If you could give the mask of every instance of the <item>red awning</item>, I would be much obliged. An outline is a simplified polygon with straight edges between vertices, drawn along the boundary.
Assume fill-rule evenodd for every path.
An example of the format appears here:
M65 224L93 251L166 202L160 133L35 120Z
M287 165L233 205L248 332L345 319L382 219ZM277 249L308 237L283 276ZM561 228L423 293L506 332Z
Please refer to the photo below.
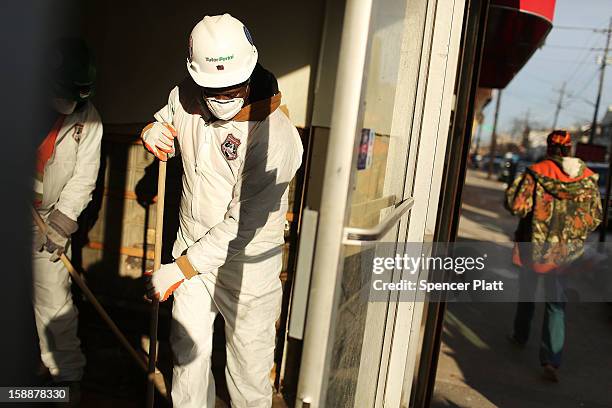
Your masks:
M479 82L480 87L504 89L541 45L552 27L555 4L555 0L492 0L489 9L481 72Z

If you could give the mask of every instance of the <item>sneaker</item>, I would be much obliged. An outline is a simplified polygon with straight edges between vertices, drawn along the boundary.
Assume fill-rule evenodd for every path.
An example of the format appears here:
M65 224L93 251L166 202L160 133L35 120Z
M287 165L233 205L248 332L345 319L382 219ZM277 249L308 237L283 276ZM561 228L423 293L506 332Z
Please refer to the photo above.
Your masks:
M557 370L558 369L549 364L547 364L543 366L543 372L542 376L544 380L555 383L559 383L559 378Z

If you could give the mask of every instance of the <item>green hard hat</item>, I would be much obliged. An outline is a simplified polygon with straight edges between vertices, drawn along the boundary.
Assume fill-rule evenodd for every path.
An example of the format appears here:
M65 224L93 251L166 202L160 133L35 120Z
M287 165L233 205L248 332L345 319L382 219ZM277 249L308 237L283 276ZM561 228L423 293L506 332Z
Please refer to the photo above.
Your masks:
M80 102L84 102L93 95L96 76L96 68L93 54L85 41L79 38L63 38L58 40L53 48L53 52L51 64L53 69L54 85L54 96Z

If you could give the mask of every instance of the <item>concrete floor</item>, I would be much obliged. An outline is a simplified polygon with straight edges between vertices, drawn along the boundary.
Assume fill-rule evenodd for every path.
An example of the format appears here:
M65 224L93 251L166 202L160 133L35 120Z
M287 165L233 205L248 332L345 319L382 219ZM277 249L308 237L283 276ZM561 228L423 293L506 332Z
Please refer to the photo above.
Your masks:
M119 345L113 335L109 333L88 305L84 304L80 306L80 335L84 351L88 360L81 388L81 408L135 408L144 406L146 385L143 372ZM212 369L216 384L217 394L215 408L230 408L229 397L226 385L224 372L225 364L225 340L223 334L223 321L217 319L213 343ZM128 337L134 347L140 347L139 343L147 327L140 327L136 322L148 323L148 314L137 312L130 313L122 308L106 308L111 316ZM158 375L162 384L165 383L169 390L172 377L172 363L171 352L168 340L169 330L169 310L163 308L160 316L158 368L162 371ZM155 408L170 408L169 398L156 393ZM278 394L273 396L272 408L284 408L288 406L282 396ZM148 344L143 348L148 349Z
M542 381L538 357L538 347L542 317L542 304L537 309L533 324L532 335L525 349L519 350L508 343L505 337L511 330L515 305L508 303L453 303L448 306L432 407L519 407L523 408L566 407L612 407L612 305L597 303L570 303L567 307L567 326L563 365L559 372L561 379L559 385ZM505 187L502 183L487 179L483 172L469 171L463 196L464 200L459 234L462 239L495 241L502 245L509 245L517 220L504 210L502 200Z

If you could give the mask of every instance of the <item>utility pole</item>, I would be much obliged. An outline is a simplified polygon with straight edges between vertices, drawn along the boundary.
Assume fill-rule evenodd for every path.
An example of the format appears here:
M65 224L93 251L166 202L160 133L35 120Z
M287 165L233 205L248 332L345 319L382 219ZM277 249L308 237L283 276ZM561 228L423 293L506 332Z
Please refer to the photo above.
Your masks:
M608 155L609 165L607 174L606 187L604 195L603 218L603 222L600 228L599 242L605 242L606 238L606 233L609 219L608 215L610 202L610 197L612 185L612 176L611 172L612 166L612 142L611 140L608 150ZM600 79L598 93L595 106L595 110L590 137L591 144L595 135L597 117L601 96L605 70L607 63L608 53L610 44L610 40L612 32L612 16L610 19L607 35L606 45L600 68Z
M593 119L589 139L589 144L593 144L597 126L597 120L599 107L601 99L602 90L604 81L605 71L607 65L607 61L612 31L612 18L611 16L607 31L607 35L606 44L600 66L600 75L599 82L598 91L596 99Z
M493 127L491 137L490 151L489 158L488 173L487 178L490 179L493 173L494 169L494 163L496 147L497 129L498 120L502 91L500 88L497 92L497 96L494 117Z
M559 94L559 99L558 99L554 117L552 126L552 130L555 130L558 120L559 114L561 110L563 107L563 99L565 95L566 82L563 82L563 83L560 89L558 90Z
M482 131L482 130L484 123L479 123L478 126L477 134L476 139L475 154L479 154Z
M600 225L599 237L599 241L602 243L606 241L606 233L608 228L609 218L608 214L609 212L611 190L612 188L612 175L610 170L612 167L612 141L609 146L609 150L608 157L609 165L607 175L606 186L604 194L603 215L603 219L601 227Z
M526 112L523 131L522 136L521 142L521 146L524 150L525 154L529 148L529 139L530 130L529 120L530 112L529 108Z

